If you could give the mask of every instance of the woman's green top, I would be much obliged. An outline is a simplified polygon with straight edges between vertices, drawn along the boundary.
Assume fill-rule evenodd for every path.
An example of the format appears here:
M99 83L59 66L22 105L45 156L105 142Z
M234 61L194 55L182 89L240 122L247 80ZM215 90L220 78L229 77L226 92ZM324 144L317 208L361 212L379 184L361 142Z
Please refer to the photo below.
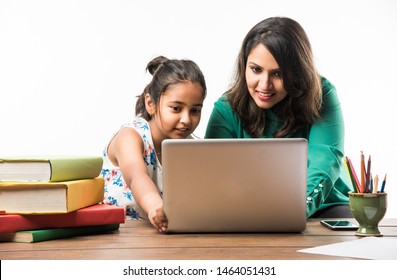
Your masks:
M305 138L308 142L308 171L306 209L307 217L309 217L317 211L333 205L348 204L348 192L352 190L352 185L342 161L344 153L344 124L342 112L339 100L334 86L327 80L322 77L322 84L323 96L321 112L321 118L316 120L314 124L307 128L302 129L287 137L292 138ZM243 128L242 123L238 116L231 108L227 99L227 95L223 95L216 101L207 126L205 138L252 138ZM281 128L283 123L270 108L266 113L266 126L265 131L262 137L267 138L272 138L274 133Z

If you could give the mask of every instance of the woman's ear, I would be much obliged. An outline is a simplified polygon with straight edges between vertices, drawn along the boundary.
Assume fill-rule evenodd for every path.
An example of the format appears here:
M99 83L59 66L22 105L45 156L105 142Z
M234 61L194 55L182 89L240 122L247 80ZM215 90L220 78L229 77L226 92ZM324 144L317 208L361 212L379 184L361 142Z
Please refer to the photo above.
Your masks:
M155 114L156 110L156 106L154 102L152 100L149 94L147 92L145 95L145 107L150 116L153 116Z

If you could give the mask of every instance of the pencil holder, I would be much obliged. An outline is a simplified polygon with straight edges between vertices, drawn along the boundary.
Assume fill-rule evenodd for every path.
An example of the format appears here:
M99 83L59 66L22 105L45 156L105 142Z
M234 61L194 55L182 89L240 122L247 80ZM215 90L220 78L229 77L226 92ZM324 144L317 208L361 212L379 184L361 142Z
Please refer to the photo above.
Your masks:
M349 192L349 204L350 210L353 216L359 224L359 229L354 233L358 236L382 236L382 233L380 232L378 227L379 223L385 215L387 207L387 193L359 193Z

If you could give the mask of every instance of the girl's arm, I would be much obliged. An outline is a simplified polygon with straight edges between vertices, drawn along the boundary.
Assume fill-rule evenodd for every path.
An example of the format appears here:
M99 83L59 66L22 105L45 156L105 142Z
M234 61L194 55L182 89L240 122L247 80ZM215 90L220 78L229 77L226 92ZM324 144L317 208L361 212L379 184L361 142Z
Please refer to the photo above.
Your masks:
M157 230L164 231L167 226L167 220L163 210L163 201L156 186L148 174L146 165L143 159L143 143L141 137L134 129L128 128L123 128L115 135L108 148L108 155L113 164L120 167L121 172L137 203L148 215L150 221Z

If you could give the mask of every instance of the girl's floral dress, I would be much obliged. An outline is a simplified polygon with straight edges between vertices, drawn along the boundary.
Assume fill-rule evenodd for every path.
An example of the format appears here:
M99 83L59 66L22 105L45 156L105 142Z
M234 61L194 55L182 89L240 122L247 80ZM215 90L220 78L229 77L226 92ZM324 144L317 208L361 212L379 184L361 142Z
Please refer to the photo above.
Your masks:
M114 166L108 158L107 151L108 143L103 152L103 157L104 161L101 174L105 181L104 203L117 205L126 207L126 220L147 218L147 214L137 205L129 187L124 180L124 179L118 166ZM132 123L124 124L121 128L129 127L136 130L142 138L144 146L143 158L147 168L149 175L157 187L161 195L162 193L162 177L161 166L157 158L153 142L149 125L145 119L138 117Z

